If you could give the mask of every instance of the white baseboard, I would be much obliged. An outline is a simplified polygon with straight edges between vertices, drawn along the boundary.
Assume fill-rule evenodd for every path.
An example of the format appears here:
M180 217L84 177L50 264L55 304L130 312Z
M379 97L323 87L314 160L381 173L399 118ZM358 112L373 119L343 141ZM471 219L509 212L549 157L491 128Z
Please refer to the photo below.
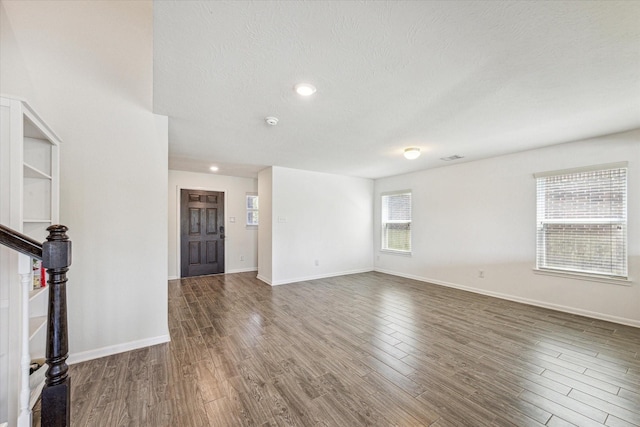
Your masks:
M68 364L74 364L107 356L150 346L170 342L170 334L160 336L109 346L83 352L75 353L71 353L67 361Z
M175 280L180 278L177 276L170 276L169 275L168 280Z
M366 269L361 269L346 271L324 274L294 278L281 280L270 283L262 279L258 276L259 279L264 281L272 286L282 285L287 284L300 282L305 281L315 280L333 277L353 274L364 273L373 271L373 268L364 268Z
M476 288L422 277L384 269L375 268L374 271L415 280L425 282L475 293L502 299L554 310L587 317L640 328L640 321L587 310L552 303L544 301L530 299Z
M225 273L225 274L229 274L247 272L251 272L258 271L257 267L247 267L249 268L233 269L226 272Z
M257 276L258 281L259 280L260 280L265 283L271 286L273 286L270 280L263 276L259 274Z

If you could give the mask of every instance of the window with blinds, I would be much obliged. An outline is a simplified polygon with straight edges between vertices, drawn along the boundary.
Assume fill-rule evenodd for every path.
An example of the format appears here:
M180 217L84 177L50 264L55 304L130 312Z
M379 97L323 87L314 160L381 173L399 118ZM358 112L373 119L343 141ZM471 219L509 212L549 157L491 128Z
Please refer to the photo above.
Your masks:
M409 253L411 250L411 191L404 191L403 192L382 194L382 209L381 213L382 223L382 232L381 237L383 250L405 252Z
M627 278L627 172L626 163L611 164L571 170L536 174L537 186L537 268L598 275L623 278Z

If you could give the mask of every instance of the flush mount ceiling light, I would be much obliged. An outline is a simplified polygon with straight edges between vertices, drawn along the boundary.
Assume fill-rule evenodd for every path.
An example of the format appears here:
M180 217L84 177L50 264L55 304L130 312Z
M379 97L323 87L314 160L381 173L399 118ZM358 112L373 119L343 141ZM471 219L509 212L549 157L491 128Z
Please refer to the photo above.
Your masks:
M416 147L409 147L404 150L404 157L407 159L412 160L418 158L420 155L420 149Z
M216 172L220 169L216 166L212 166L209 169L211 170L209 171Z
M299 83L294 86L294 90L300 95L305 97L308 96L313 95L316 91L316 87L308 83Z

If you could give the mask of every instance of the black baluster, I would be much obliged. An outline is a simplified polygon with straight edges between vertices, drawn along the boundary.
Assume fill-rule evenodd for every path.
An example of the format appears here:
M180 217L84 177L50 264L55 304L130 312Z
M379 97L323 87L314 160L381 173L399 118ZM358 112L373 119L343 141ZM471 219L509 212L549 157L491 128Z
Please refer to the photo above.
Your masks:
M53 225L47 228L49 235L43 245L43 266L47 269L49 290L46 354L46 361L48 365L45 384L42 394L41 409L41 427L68 427L70 423L70 382L66 360L68 356L68 340L66 294L67 272L71 262L71 242L66 234L68 227L61 225Z

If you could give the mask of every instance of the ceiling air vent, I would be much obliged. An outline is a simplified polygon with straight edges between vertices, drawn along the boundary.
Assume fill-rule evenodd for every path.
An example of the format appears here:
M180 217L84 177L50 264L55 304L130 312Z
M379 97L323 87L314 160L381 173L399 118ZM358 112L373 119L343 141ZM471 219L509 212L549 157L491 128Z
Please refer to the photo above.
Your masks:
M453 156L445 157L444 157L439 160L447 161L451 161L461 159L465 156L455 155L451 155Z

